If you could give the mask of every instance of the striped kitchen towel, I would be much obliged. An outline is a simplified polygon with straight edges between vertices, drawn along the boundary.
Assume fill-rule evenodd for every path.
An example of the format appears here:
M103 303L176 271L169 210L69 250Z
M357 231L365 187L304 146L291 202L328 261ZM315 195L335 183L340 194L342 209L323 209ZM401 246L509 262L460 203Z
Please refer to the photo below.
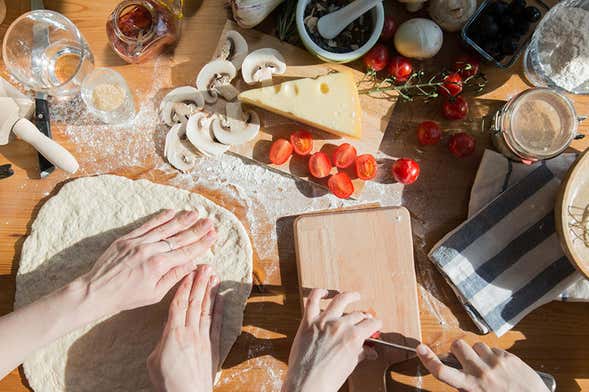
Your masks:
M561 179L567 169L553 163L542 162L526 176L493 199L464 223L444 237L430 252L429 257L440 270L464 305L468 313L483 333L494 331L499 337L509 330L526 315L536 308L558 297L561 292L579 280L580 276L564 255L556 236L554 216L554 204L560 187Z

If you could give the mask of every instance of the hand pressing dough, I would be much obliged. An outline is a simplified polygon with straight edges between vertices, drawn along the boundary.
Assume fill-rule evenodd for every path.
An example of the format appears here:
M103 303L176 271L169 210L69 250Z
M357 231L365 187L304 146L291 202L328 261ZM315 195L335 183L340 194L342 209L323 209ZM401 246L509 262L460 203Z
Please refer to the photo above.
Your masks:
M208 254L199 261L213 265L222 282L220 290L225 296L225 306L220 358L225 358L241 331L244 307L252 286L252 247L244 227L231 212L196 194L168 186L158 185L145 180L134 181L118 176L104 175L78 179L64 185L57 195L45 203L32 226L31 233L24 244L16 281L15 308L21 307L62 286L89 270L95 261L115 239L131 230L162 209L167 208L198 211L200 216L212 219L219 238ZM30 385L35 391L51 392L56 391L151 391L145 360L158 341L167 317L167 307L176 289L173 289L161 303L113 315L71 333L37 352L25 361L24 370Z

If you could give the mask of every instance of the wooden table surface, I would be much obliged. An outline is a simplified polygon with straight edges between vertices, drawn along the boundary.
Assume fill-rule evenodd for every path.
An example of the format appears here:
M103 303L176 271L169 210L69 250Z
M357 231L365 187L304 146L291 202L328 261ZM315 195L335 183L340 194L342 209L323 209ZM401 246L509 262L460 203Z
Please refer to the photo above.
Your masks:
M435 242L465 219L470 190L482 152L489 139L479 131L481 118L498 107L502 101L529 87L523 79L521 62L505 72L488 66L482 67L490 81L484 95L469 97L471 112L467 122L442 123L446 129L468 129L477 135L478 147L474 156L460 160L454 158L440 145L422 151L416 148L415 126L424 119L440 119L440 104L398 103L380 149L390 157L413 156L419 160L422 170L420 181L403 191L403 204L412 212L417 276L420 289L420 313L424 342L434 344L442 352L456 336L471 342L478 340L512 351L536 368L554 374L561 391L589 390L589 304L553 302L533 312L500 339L492 335L480 336L453 293L426 257L427 252ZM266 391L279 390L279 377L284 374L289 350L300 316L296 269L291 224L293 218L282 218L278 223L284 228L278 236L278 252L273 257L255 261L258 266L277 266L274 273L263 276L264 292L254 290L245 311L244 330L226 362L223 381L218 390ZM111 52L107 44L103 23L118 1L69 1L46 1L46 7L63 13L74 21L87 39L95 56L96 66L112 66L126 77L133 91L147 91L156 73L168 75L168 86L193 83L195 73L210 57L228 15L219 0L187 1L188 10L182 38L174 52L163 54L169 61L155 68L153 62L139 65L126 65ZM36 179L37 157L35 152L23 142L16 141L0 148L0 164L12 163L17 174L0 182L0 315L10 312L13 306L16 273L22 244L39 207L55 192L55 187L69 177L58 171L45 180ZM155 170L154 158L150 155L137 165L117 170L116 174L146 178L165 184L172 175ZM236 201L207 189L194 189L233 210L246 225L245 208ZM406 386L418 382L424 390L447 390L428 375L417 380L393 371L392 378ZM26 380L18 368L0 382L0 391L26 391ZM0 38L15 17L28 10L28 1L7 0L8 16L0 28ZM458 49L457 41L447 35L444 47L435 61L447 67ZM75 152L75 144L65 135L63 124L54 124L54 138ZM95 173L98 163L79 156L84 176ZM578 113L589 114L589 97L573 97ZM400 20L407 17L397 4L391 4ZM577 141L572 147L584 151L589 141ZM268 235L276 222L267 222ZM580 130L587 134L589 124L585 123ZM0 75L7 76L4 67L0 64ZM274 382L269 382L270 375L274 375ZM426 66L433 67L431 60Z

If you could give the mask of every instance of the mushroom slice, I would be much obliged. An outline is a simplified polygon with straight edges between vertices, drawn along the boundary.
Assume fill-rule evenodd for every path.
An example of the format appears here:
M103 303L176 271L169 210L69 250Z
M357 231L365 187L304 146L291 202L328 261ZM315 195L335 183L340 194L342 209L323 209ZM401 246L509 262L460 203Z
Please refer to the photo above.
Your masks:
M286 64L284 58L277 50L270 48L263 48L251 52L244 60L242 64L242 75L245 82L251 85L257 83L271 80L273 74L283 74L286 70Z
M215 103L219 94L219 87L221 86L230 85L231 81L235 78L237 72L235 66L230 61L224 60L213 60L213 61L205 65L201 70L197 76L196 83L196 87L203 93L205 101L210 104Z
M190 86L182 86L170 91L162 100L160 104L160 117L164 123L170 126L180 122L186 122L189 115L203 108L205 103L203 95L194 87Z
M213 119L211 127L215 138L220 142L227 145L241 145L254 139L259 132L260 126L260 119L257 113L251 110L244 114L240 103L227 103L226 108L226 117L217 116Z
M189 172L194 166L196 162L196 155L194 150L186 138L186 124L175 124L168 132L166 136L164 150L164 155L170 164L182 172L185 173Z
M213 58L230 61L235 66L236 70L240 69L243 62L248 53L248 44L241 34L234 30L229 30L222 38L222 43L214 57Z
M230 146L219 143L214 138L211 128L212 117L202 111L191 115L186 125L186 134L188 139L193 146L203 154L210 157L215 156L220 156L228 150Z

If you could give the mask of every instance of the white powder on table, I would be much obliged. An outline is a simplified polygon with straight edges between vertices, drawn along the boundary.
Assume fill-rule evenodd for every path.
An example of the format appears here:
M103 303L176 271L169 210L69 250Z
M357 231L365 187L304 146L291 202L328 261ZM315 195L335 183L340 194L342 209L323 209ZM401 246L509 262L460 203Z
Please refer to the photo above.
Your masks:
M589 81L589 11L583 9L561 5L556 7L552 12L547 15L548 19L543 22L539 31L538 54L540 60L549 76L555 84L567 90L572 91Z

